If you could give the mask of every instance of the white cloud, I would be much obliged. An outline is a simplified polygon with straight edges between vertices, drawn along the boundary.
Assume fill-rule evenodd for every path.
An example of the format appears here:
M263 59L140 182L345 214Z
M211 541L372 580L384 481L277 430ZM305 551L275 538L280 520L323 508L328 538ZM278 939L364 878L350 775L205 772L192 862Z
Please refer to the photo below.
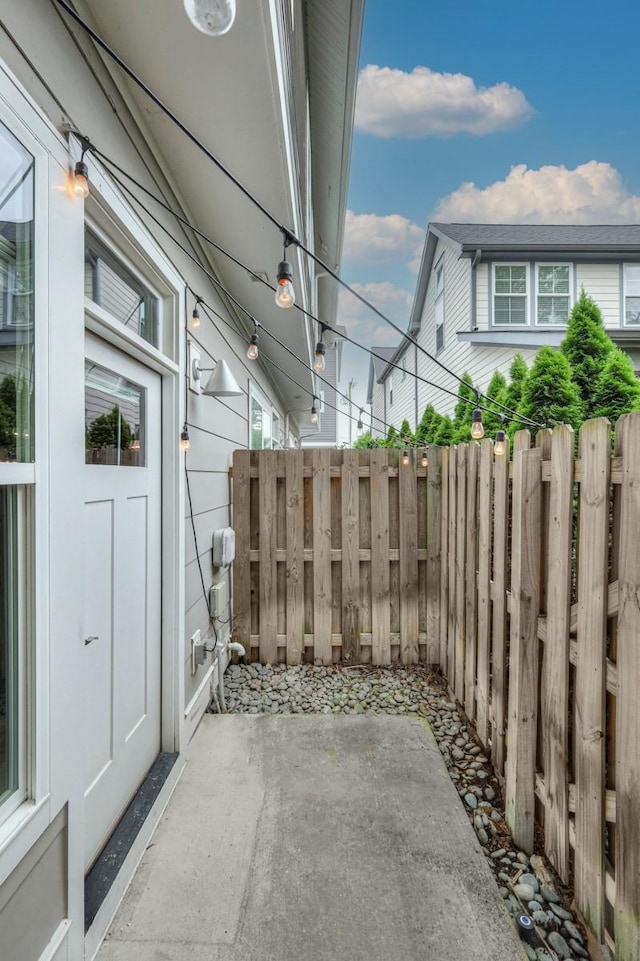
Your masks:
M340 295L338 314L338 322L346 327L349 336L369 348L376 346L396 346L400 341L401 335L387 324L348 291L343 290ZM350 285L404 331L408 325L409 316L413 300L412 293L387 281L363 284L355 283Z
M470 182L462 185L439 202L431 217L431 221L494 223L540 223L559 224L632 223L640 221L640 196L628 193L619 172L609 164L592 160L571 170L563 166L548 165L537 169L530 169L523 165L514 166L505 179L482 188Z
M353 263L380 264L402 263L411 257L411 265L420 258L425 232L422 228L399 214L382 215L370 214L356 214L348 209L346 216L345 227L344 260Z
M399 137L415 138L430 136L447 136L458 133L482 136L501 130L513 128L531 117L533 110L523 93L515 87L503 82L490 87L477 87L473 79L462 74L437 73L424 66L417 66L409 73L392 68L367 65L361 70L358 81L355 121L356 129L384 138Z

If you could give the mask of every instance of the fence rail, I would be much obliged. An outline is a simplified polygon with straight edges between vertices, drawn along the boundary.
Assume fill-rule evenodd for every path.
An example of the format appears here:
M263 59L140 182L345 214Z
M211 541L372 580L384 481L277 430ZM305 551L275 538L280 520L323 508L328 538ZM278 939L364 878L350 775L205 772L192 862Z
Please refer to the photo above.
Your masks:
M576 439L568 426L539 432L533 444L528 431L517 432L510 454L494 458L492 441L429 451L429 468L399 464L398 451L235 452L233 472L234 520L238 545L234 577L235 634L255 659L296 663L414 663L420 660L439 667L476 730L503 782L507 820L517 845L532 850L535 822L543 829L546 854L562 879L574 887L577 905L597 939L614 950L618 961L640 961L640 412L619 419L612 451L611 426L605 419L585 423Z

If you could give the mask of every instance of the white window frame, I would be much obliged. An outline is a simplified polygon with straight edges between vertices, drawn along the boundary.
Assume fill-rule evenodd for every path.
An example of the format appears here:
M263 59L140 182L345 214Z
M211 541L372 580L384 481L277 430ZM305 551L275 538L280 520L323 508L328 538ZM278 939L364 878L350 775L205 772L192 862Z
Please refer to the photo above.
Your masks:
M623 326L632 329L636 330L640 329L640 325L628 323L626 319L626 300L627 296L639 296L637 295L627 293L627 268L632 267L636 268L640 270L640 263L623 263L623 280L622 303L621 307L622 321Z
M574 275L573 264L565 262L541 262L535 264L534 277L534 320L535 326L545 329L561 329L567 325L569 316L574 302L573 275ZM556 294L550 295L540 294L538 285L539 271L540 267L564 267L568 268L569 286L568 294ZM538 301L540 296L553 296L562 297L566 296L568 300L567 321L562 324L550 324L538 322Z
M272 408L272 430L271 445L272 449L280 449L282 445L281 440L280 415L276 410Z
M435 282L434 299L435 331L435 340L436 354L441 352L445 346L445 256L443 252L434 269ZM441 309L442 315L440 322L438 322L438 310ZM437 343L441 337L441 344Z
M273 420L273 406L266 396L254 382L249 380L248 403L248 448L255 450L272 449L272 439L271 435ZM251 409L254 401L263 409L263 422L262 445L260 448L252 448ZM269 424L269 437L267 445L265 447L264 424L265 422Z
M389 393L389 407L393 406L393 374L389 374L389 376L387 380Z
M498 327L504 330L513 329L521 329L530 326L530 264L527 262L497 261L492 263L491 304L491 318L492 326ZM514 294L496 294L496 269L499 267L525 267L525 279L526 289L524 295ZM496 297L507 297L505 296L524 297L525 303L525 322L518 324L513 323L505 324L496 321Z

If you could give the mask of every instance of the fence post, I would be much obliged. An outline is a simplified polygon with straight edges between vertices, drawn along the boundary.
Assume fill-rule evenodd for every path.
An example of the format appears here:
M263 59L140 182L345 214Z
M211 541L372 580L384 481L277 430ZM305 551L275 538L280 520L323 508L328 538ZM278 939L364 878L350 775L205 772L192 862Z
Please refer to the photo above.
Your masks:
M608 571L609 495L611 435L609 421L602 418L583 423L579 435L581 474L579 509L578 570L577 658L575 688L575 748L576 804L575 890L577 903L585 919L601 942L604 934L604 838L605 730L606 626L608 591Z
M246 663L251 661L251 586L250 567L250 450L235 450L233 457L233 522L237 543L236 558L233 567L233 609L234 639L244 646L246 653Z
M448 482L449 470L449 448L438 448L441 464L441 529L440 562L440 590L439 607L440 629L440 656L439 660L440 668L444 675L448 677L448 625L449 583L448 552L449 504L449 486Z
M399 542L400 556L399 565L400 587L400 655L402 664L416 664L419 659L418 631L419 627L418 606L418 542L416 452L410 451L410 465L405 466L401 463L399 469Z
M477 487L480 446L473 440L469 445L468 452L467 487L466 548L465 624L465 689L464 700L465 712L470 721L475 722L477 653L476 649L477 633L477 550L478 544Z
M262 452L259 461L259 579L260 633L259 654L262 664L277 662L277 570L275 560L275 553L277 545L276 534L276 460L277 454L273 451Z
M457 448L457 507L455 520L456 535L455 572L456 577L455 630L455 696L460 705L464 704L465 620L465 563L466 531L467 527L466 518L467 511L466 490L468 454L468 445L460 444Z
M451 446L448 450L448 485L449 489L448 502L448 593L447 632L447 668L445 672L450 690L454 690L455 680L455 623L456 601L456 528L457 516L456 479L457 457L458 449Z
M314 592L313 615L314 647L314 664L330 665L332 661L331 630L332 624L332 586L331 551L331 451L315 447L312 451L313 485L313 578Z
M388 471L388 450L371 450L370 473L371 532L371 592L372 636L372 663L377 665L390 664L390 574L389 551L389 494Z
M505 455L496 456L494 466L494 504L493 573L492 650L491 698L491 750L493 764L500 776L504 773L505 744L506 644L506 607L507 543L509 504L508 490L509 476L509 442L507 438Z
M491 531L492 515L491 490L493 463L493 444L490 438L485 438L480 447L478 529L477 627L477 703L476 728L480 739L485 748L488 746L489 723L490 637L491 591Z
M640 745L640 552L638 546L640 542L640 412L626 415L623 424L623 459L619 559L619 604L617 646L618 687L616 717L616 880L615 935L616 957L624 961L640 961Z
M304 482L304 451L287 451L285 455L286 527L286 612L287 638L287 664L295 665L300 663L304 649Z
M443 665L440 659L440 609L441 567L442 505L442 460L440 448L432 447L428 454L427 483L427 534L426 621L426 662L431 665Z
M355 450L344 450L341 470L342 549L342 658L345 664L360 664L360 578L359 505L359 452Z
M508 747L506 765L506 820L516 845L529 853L534 849L535 771L537 726L538 660L537 622L540 586L540 539L542 476L542 453L540 449L518 451L514 459L513 494L510 659L509 669Z
M542 694L541 713L545 714L544 769L546 801L544 816L546 850L551 862L564 882L569 883L568 735L571 556L573 529L573 497L574 475L573 457L574 437L572 427L562 426L554 429L551 441L551 472L549 497L546 640L543 659Z

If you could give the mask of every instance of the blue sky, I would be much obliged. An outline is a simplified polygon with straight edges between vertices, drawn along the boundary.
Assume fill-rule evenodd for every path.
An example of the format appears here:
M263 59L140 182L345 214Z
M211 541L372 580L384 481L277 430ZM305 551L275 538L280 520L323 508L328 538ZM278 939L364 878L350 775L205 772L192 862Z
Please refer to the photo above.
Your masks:
M343 268L343 275L405 329L416 280L416 258L429 219L457 221L593 223L640 222L640 71L638 67L639 6L627 0L608 6L591 1L558 3L545 0L534 5L495 3L487 7L469 1L438 5L419 0L367 0L361 56ZM339 317L356 339L369 346L397 344L398 336L344 296ZM346 344L342 366L358 381L357 402L364 403L369 358Z

